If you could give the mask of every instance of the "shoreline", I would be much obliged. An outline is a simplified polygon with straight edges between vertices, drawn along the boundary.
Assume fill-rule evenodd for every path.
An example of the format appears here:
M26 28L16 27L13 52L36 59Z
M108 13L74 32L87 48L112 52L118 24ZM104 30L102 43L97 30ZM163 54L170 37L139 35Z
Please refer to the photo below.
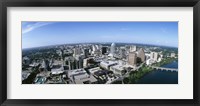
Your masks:
M127 84L140 84L136 82L138 82L138 80L139 80L145 76L149 73L154 71L154 69L148 66L142 66L138 71L134 73L130 73L129 77L127 77L129 80ZM175 58L168 58L164 60L163 60L160 62L158 63L154 63L156 64L154 65L159 67L170 63L174 61L177 61L179 59Z

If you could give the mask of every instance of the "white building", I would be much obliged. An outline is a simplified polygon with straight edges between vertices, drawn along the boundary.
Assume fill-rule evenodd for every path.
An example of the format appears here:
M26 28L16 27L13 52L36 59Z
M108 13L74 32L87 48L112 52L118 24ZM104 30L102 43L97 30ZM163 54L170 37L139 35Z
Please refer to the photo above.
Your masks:
M73 56L80 55L81 53L81 49L78 47L77 47L73 49L74 53Z
M100 64L101 67L105 69L108 69L109 70L111 66L113 66L119 64L115 61L102 61Z
M90 58L83 59L83 66L84 68L88 67L89 64L88 61L94 59L90 57Z
M151 59L147 59L149 60L146 60L146 64L149 65L153 64L154 62L155 64L155 60Z
M88 78L89 76L85 70L83 69L76 69L74 70L69 70L68 73L68 78L70 78L72 80L76 79L80 80L84 78Z
M72 70L68 71L68 78L69 78L76 84L93 83L97 82L97 80L94 76L90 75L83 69L75 69L77 70Z
M146 60L150 59L151 55L152 54L146 53L145 52L145 56Z
M150 59L153 59L154 61L158 61L159 55L157 52L151 52Z
M133 45L131 46L130 47L130 52L135 52L137 49L137 47Z
M120 53L120 58L126 58L126 51L125 47L120 47L120 51L119 55Z
M97 50L97 46L96 45L92 45L92 54L94 54Z
M51 71L51 72L53 75L57 75L63 73L64 71L64 69L62 65L60 64L56 65L53 65Z
M116 47L115 43L112 43L111 46L109 57L113 57L115 54L115 45Z
M41 69L42 68L46 69L47 67L47 65L44 59L41 65Z
M158 62L160 62L162 59L160 56L157 61Z
M176 54L175 53L171 53L171 57L175 57Z
M100 67L97 67L93 68L87 70L92 74L93 74L98 71L101 70Z
M111 72L112 70L115 74L122 75L122 71L124 71L124 69L123 65L113 65L115 66L111 66L110 68Z

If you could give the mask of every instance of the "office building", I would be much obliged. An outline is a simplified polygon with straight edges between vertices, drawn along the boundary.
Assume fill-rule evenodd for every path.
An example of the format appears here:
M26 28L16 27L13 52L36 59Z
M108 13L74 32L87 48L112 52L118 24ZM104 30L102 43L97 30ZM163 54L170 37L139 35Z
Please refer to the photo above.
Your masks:
M89 55L89 49L84 49L84 55L86 59Z
M120 54L120 58L126 58L126 48L125 47L121 47L120 49L119 56Z
M114 61L103 61L100 63L100 67L104 68L105 69L109 70L111 66L117 65L118 63Z
M105 53L107 53L107 49L109 49L107 47L103 46L101 51L102 51L103 56Z
M111 52L110 52L113 56L115 53L115 45L116 47L115 43L112 43L111 46Z
M157 52L151 52L150 59L154 59L152 60L157 61L159 56Z
M80 55L81 53L81 49L78 47L77 47L73 49L74 53L73 56Z
M130 52L128 56L128 64L134 66L136 65L137 61L137 54L134 52Z
M131 46L130 47L130 52L135 52L137 49L137 47L133 45Z
M142 47L138 52L137 58L138 57L141 61L142 62L146 61L145 60L145 56L144 49Z
M176 54L175 53L171 53L171 57L175 57Z

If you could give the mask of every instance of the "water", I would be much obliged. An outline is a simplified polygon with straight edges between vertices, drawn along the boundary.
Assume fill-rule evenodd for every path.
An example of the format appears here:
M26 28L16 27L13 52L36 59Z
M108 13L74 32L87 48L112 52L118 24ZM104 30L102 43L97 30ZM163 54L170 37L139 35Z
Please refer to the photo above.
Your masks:
M138 84L178 84L178 72L170 72L158 70L153 70L153 71L147 74L138 81ZM174 68L178 69L178 61L174 61L170 63L162 66L160 67L170 68Z

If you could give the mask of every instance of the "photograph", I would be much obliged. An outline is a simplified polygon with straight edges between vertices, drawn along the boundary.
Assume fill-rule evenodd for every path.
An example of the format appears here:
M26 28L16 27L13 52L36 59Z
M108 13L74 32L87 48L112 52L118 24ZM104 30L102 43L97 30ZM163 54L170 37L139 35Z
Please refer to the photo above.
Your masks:
M178 84L178 61L179 54L178 53L178 21L153 21L151 22L123 21L53 21L21 21L21 35L22 39L21 44L22 49L21 66L21 84Z

